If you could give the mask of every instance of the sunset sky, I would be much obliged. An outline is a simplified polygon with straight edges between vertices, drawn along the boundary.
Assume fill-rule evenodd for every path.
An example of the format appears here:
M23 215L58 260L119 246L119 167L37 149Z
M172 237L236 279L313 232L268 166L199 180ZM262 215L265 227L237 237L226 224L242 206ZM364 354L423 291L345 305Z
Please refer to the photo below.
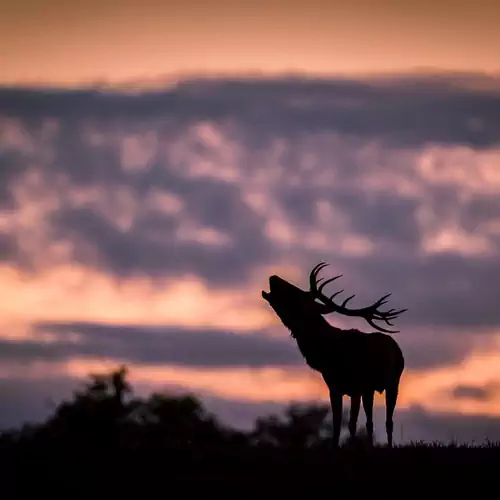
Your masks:
M69 2L20 0L0 5L0 192L0 427L42 417L88 373L127 363L139 391L172 389L198 393L217 414L234 425L250 426L254 418L295 400L325 400L327 394L320 377L306 367L294 343L259 295L274 272L306 288L308 271L321 259L330 263L329 272L343 275L341 287L361 305L392 291L391 306L410 308L396 323L402 332L397 335L407 361L396 417L396 439L500 439L500 41L500 9L492 2L387 2L178 2L129 1ZM371 330L365 323L330 316L333 325ZM382 400L378 398L376 436L384 440ZM112 86L107 92L85 92L82 88L98 83ZM143 92L123 92L122 85L142 88Z
M500 6L495 0L403 0L288 1L282 0L223 1L99 0L76 1L48 0L17 0L0 4L0 39L4 50L0 51L0 81L9 83L34 82L74 85L84 82L119 82L178 75L187 72L243 73L250 72L279 73L284 71L328 75L342 73L391 72L421 68L500 72L500 30Z

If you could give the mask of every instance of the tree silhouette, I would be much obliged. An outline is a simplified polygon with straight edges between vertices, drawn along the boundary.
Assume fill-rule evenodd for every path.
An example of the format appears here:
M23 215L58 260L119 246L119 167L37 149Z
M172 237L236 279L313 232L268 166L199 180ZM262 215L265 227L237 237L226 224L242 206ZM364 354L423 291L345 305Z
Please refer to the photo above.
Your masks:
M147 430L148 435L158 443L176 448L183 447L200 446L204 444L215 442L224 435L224 428L213 415L206 411L202 403L194 395L173 396L158 394L153 394L135 410L142 424Z
M258 418L252 436L253 443L296 449L303 449L317 447L326 439L331 438L332 430L331 423L326 419L330 411L328 405L316 404L307 404L293 403L286 408L283 416L272 415L265 417Z
M88 440L96 442L108 443L118 438L120 426L125 423L130 412L138 403L127 404L124 399L125 392L133 392L127 380L127 371L124 366L110 373L104 374L91 374L81 390L76 390L71 400L61 402L55 409L54 415L50 418L42 429L55 439Z

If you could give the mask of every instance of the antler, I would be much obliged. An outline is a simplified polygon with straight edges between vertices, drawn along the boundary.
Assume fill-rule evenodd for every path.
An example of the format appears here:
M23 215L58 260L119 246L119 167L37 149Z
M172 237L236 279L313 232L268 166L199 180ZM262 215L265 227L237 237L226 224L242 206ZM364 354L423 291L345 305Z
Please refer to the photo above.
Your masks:
M380 331L388 333L396 333L400 331L386 329L375 324L374 321L382 321L391 326L395 326L390 322L408 309L403 309L399 310L391 309L387 311L380 311L379 307L386 303L390 293L382 297L372 304L366 307L357 309L348 309L345 305L356 295L351 295L344 300L342 304L336 304L332 299L344 291L343 289L328 297L322 291L327 284L341 277L342 274L336 276L325 281L318 287L318 285L323 278L317 279L318 272L329 264L322 262L313 268L310 274L310 292L324 304L326 313L331 312L337 312L344 315L352 317L360 317L364 319L373 327Z

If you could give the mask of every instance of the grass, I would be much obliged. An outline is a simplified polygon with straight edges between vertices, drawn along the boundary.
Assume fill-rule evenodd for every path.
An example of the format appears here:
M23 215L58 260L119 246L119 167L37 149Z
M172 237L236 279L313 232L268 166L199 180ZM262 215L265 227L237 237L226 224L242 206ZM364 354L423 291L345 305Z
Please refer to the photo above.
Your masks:
M48 442L44 447L36 448L28 446L24 449L19 448L3 454L0 461L3 473L3 487L20 496L36 490L37 495L55 494L97 496L106 495L139 498L220 497L242 498L329 497L369 495L402 498L426 495L479 496L496 485L500 455L500 444L488 443L483 446L431 443L415 443L390 449L383 447L368 448L351 446L338 449L297 450L266 447L182 450L138 447L130 448L51 446Z

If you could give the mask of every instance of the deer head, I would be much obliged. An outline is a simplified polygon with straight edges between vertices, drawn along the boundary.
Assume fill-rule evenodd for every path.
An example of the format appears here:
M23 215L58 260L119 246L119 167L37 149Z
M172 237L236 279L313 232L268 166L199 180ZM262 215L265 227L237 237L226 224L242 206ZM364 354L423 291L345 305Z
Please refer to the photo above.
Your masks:
M374 323L374 321L383 321L390 326L395 326L390 322L408 309L381 311L379 308L386 303L390 294L385 295L371 305L356 309L350 309L345 306L356 295L352 295L339 304L335 303L333 299L345 290L339 291L328 297L322 292L326 285L343 276L338 275L324 281L319 285L323 278L317 279L318 272L329 264L322 262L312 269L309 277L310 289L306 291L299 288L275 274L269 278L270 292L262 291L262 296L273 308L285 325L289 325L296 321L298 311L304 318L336 312L346 316L362 318L374 328L382 332L391 333L397 333L397 330L389 330Z

